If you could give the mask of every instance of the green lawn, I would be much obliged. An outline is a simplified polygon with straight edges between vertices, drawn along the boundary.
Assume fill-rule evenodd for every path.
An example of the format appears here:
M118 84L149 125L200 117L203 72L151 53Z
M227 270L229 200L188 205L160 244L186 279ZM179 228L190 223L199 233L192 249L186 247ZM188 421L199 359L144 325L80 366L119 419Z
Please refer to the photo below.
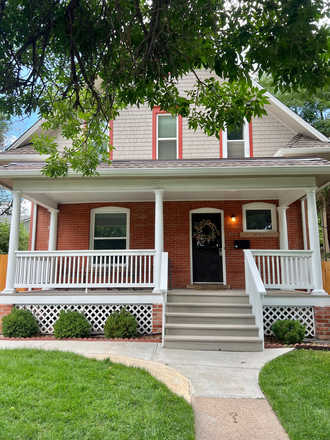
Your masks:
M259 381L261 388L288 434L291 440L330 440L330 352L306 350L296 350L277 358L265 365L261 372Z
M0 350L0 440L76 439L103 440L109 439L114 440L155 439L159 440L176 439L182 440L195 439L193 409L183 398L174 394L165 386L144 370L112 363L108 360L100 361L90 359L71 353L23 349L17 350Z

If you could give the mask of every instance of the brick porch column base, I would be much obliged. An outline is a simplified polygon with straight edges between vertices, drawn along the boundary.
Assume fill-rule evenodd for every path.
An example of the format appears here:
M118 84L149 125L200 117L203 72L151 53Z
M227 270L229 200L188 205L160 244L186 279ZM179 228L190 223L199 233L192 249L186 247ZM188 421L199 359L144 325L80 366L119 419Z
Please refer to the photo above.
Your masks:
M0 334L2 330L2 317L3 317L11 313L11 312L13 305L1 305L0 303Z
M160 304L153 304L152 309L152 332L155 333L161 333L162 331L162 305Z
M326 340L330 339L330 307L323 307L315 306L314 309L315 324L316 330L316 337L322 340Z

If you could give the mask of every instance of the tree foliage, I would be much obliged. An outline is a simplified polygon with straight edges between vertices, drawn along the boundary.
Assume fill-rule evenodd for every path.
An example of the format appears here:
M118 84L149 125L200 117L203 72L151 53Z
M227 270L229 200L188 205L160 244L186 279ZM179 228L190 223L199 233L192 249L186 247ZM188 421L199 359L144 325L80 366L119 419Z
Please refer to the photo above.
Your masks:
M44 135L35 140L35 148L41 153L50 154L44 173L51 176L67 175L69 168L87 175L94 174L100 155L108 161L108 148L107 123L118 115L119 110L131 105L160 105L162 109L186 117L191 128L201 127L208 135L216 135L224 126L235 128L244 119L265 114L263 107L267 101L262 92L252 86L249 77L252 71L272 73L277 87L284 91L303 87L312 92L318 87L329 83L328 28L317 23L325 17L328 1L316 0L292 0L288 1L268 0L249 1L195 0L0 0L0 111L13 116L38 111L45 120L45 129L61 129L65 138L72 140L61 154L54 140ZM178 80L191 71L196 76L196 85L183 96L178 93ZM214 78L203 82L198 76L198 70L206 67L227 81L223 83Z
M9 127L10 123L9 118L1 113L0 114L0 150L2 150L5 148L6 138L6 133Z
M260 79L260 84L272 93L282 102L290 108L297 114L327 137L330 137L330 86L326 86L322 89L318 89L314 94L310 94L305 90L300 89L296 91L288 92L275 91L271 77L264 77Z
M10 231L10 223L6 220L0 222L0 254L8 254L9 241ZM27 250L28 248L29 234L21 222L20 226L19 235L19 245L18 250Z

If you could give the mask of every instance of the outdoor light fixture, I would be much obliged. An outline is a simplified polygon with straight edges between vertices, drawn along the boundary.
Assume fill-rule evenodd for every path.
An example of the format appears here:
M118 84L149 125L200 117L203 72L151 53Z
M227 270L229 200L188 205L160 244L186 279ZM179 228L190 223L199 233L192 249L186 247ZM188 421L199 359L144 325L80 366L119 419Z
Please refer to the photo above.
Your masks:
M233 222L237 220L236 219L235 215L232 215L231 218Z

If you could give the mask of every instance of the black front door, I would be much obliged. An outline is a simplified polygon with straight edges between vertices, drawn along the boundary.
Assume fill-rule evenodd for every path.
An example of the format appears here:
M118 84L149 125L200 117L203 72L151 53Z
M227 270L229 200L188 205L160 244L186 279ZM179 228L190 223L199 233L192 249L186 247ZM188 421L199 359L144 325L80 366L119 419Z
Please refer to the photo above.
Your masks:
M192 243L193 265L193 282L197 283L202 282L216 283L223 282L222 242L221 231L221 213L201 213L199 214L192 214Z

